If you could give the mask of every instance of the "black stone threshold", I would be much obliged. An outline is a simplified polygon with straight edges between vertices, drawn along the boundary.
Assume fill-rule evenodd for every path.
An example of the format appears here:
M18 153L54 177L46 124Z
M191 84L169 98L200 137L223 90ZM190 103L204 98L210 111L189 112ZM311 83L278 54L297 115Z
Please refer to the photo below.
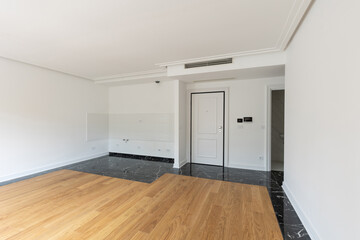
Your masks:
M174 163L174 159L172 158L168 158L152 156L143 155L139 155L131 154L121 153L109 152L109 156L116 157L128 158L135 159L145 160L150 161L161 162L170 163Z

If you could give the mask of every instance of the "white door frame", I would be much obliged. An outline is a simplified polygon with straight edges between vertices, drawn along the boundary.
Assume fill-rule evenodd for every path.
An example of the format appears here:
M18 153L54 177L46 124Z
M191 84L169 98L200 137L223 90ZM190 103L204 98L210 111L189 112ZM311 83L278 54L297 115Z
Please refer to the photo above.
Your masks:
M229 130L228 111L229 107L228 94L228 88L211 88L209 89L188 89L187 92L187 98L186 96L187 104L186 102L187 110L187 135L186 139L187 139L186 143L187 153L187 162L190 162L191 156L191 127L190 129L191 123L191 97L193 93L202 93L206 92L210 93L215 92L224 92L224 147L224 158L223 163L224 161L224 167L228 167L229 163L229 140L228 142L229 134Z
M267 109L266 118L267 127L266 136L266 155L265 168L267 171L271 171L271 130L272 122L271 120L272 116L271 111L272 113L272 91L277 90L285 90L285 84L278 84L274 85L268 85L266 88L266 107L267 105L266 111Z

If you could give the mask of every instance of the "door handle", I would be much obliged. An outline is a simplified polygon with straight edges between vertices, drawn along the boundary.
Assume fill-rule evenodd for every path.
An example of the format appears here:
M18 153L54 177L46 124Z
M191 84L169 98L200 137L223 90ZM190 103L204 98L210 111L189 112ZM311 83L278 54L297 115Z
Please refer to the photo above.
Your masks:
M220 131L218 132L222 132L223 126L219 126L218 130Z

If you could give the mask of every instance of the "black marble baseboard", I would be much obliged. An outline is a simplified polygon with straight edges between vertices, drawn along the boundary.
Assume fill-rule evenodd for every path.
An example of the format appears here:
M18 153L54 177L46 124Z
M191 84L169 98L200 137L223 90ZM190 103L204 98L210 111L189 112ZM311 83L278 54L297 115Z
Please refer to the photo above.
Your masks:
M161 162L170 163L174 163L174 159L172 158L168 158L152 156L140 155L131 154L121 153L110 152L109 155L109 156L118 157L127 158L136 159L152 161Z

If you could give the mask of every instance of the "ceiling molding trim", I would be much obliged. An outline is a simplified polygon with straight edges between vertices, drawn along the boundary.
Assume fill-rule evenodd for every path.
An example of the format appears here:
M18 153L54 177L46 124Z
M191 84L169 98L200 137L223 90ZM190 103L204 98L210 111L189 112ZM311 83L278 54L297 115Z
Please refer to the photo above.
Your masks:
M276 43L277 48L280 49L281 44L279 43L282 43L286 35L289 30L290 22L293 22L293 17L295 10L297 3L298 5L298 0L294 0L291 8L289 12L286 20L283 26L279 37Z
M143 78L160 76L164 76L164 73L166 76L166 69L155 69L153 70L143 71L128 73L124 74L120 74L95 78L94 81L105 81L115 79L132 79Z
M197 58L187 59L177 61L155 64L160 67L165 67L175 65L179 65L187 63L203 61L208 61L215 60L223 58L230 58L246 56L253 55L263 54L267 53L271 53L279 51L278 49L274 47L275 48L270 48L255 50L239 52L225 54L210 56Z
M111 76L98 78L94 79L95 84L96 83L113 83L127 81L134 80L149 79L158 78L162 78L167 77L167 73L166 69L156 69L154 70L135 72L126 74L114 75Z
M27 62L20 60L18 60L11 58L3 56L0 56L1 59L5 59L6 60L23 64L38 68L49 71L54 72L61 74L68 75L68 76L77 78L89 81L93 81L93 79L83 76L82 76L68 72L51 68L43 65L34 64L34 63Z
M312 0L296 0L298 1L294 1L293 7L291 9L288 17L280 36L277 43L277 49L280 51L284 51L288 45L298 26L305 14L307 10L311 4Z

